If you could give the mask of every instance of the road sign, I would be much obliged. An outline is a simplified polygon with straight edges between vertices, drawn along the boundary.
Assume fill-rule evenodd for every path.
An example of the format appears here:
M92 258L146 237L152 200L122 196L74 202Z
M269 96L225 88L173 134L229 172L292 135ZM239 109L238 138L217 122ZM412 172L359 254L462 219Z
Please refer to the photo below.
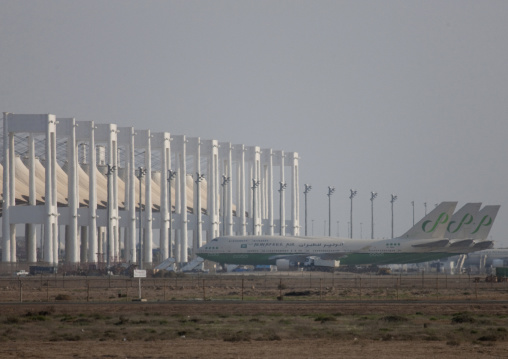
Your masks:
M137 270L135 269L133 273L133 277L136 278L146 278L146 270Z

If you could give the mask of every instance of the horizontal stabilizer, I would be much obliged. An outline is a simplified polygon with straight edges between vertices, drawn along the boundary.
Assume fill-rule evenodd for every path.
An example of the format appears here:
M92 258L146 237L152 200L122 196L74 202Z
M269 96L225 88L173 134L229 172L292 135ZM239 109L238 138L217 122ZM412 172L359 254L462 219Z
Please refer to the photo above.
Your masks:
M450 244L449 248L453 249L460 248L469 248L473 246L474 244L474 240L470 239L465 239L463 240L458 240Z
M441 240L425 243L414 245L411 247L424 248L441 248L445 247L449 244L449 240L448 239L444 239L442 240Z
M473 250L476 251L493 248L492 247L494 246L494 242L492 241L484 241L476 243L473 247Z

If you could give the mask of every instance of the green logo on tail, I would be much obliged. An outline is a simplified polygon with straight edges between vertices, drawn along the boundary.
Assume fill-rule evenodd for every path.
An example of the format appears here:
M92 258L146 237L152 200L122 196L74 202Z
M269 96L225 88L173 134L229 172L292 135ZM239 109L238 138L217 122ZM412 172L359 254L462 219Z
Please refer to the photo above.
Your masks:
M478 232L482 226L490 226L492 223L492 219L490 216L486 215L485 215L480 222L477 227L471 234L474 234Z
M451 233L455 233L464 225L470 224L473 220L473 216L469 214L465 214L464 216L458 225L456 229L452 231L451 228L454 223L456 223L456 221L450 221L450 222L447 228L447 231Z
M432 221L430 220L425 221L422 225L422 230L426 233L430 233L434 231L438 226L440 224L444 224L448 221L449 217L448 214L447 214L443 212L443 213L440 214L436 221L433 225L429 230L426 229L428 225L432 223Z

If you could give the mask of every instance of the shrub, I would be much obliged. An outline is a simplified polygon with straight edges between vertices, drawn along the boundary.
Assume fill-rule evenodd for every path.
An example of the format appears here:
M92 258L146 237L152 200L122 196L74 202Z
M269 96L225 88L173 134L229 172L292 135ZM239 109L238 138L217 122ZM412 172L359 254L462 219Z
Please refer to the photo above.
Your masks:
M240 331L230 335L226 336L224 339L224 341L232 342L249 341L250 341L250 333L241 331Z
M459 312L461 313L456 313L452 315L452 319L451 320L452 324L465 323L473 323L476 321L475 320L471 315L470 313L464 312Z
M14 316L10 316L6 318L5 323L8 324L15 324L19 323L19 318Z
M395 323L406 322L408 319L402 316L396 315L388 315L390 316L386 316L379 319L386 322Z

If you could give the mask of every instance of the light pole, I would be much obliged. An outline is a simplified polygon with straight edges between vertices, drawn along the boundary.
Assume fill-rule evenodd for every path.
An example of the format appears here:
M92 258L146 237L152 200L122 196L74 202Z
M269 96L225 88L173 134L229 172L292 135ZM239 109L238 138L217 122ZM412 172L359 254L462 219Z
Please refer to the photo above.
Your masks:
M396 200L397 200L397 196L393 194L391 194L391 201L390 199L391 205L391 238L394 238L394 216L393 205Z
M312 188L312 186L308 184L305 184L304 196L305 202L305 236L309 235L308 234L307 227L308 227L307 222L307 195L310 191Z
M201 219L201 205L200 188L200 184L204 179L205 175L203 174L199 174L199 172L196 172L196 178L195 182L197 186L197 190L196 195L197 196L196 203L197 210L196 215L196 228L197 234L196 232L197 242L197 248L201 247L202 243Z
M169 196L168 195L169 205L169 228L168 251L169 257L172 257L172 194L171 190L172 186L172 181L176 176L178 171L174 171L170 169L168 171L168 175L167 179L169 188L168 192Z
M350 189L350 197L349 197L351 201L350 214L350 227L351 225L350 232L350 238L353 238L353 198L356 196L357 192L356 190Z
M108 272L110 265L111 248L110 227L111 218L110 199L110 177L116 169L116 166L111 166L109 163L107 166L107 213L106 233L107 242L106 246L107 256L107 266L106 268Z
M375 192L371 192L371 199L370 197L371 203L371 239L375 238L374 237L374 213L373 206L374 200L377 196L378 194Z
M339 226L339 222L341 221L336 221L337 225L337 237L340 237Z
M427 214L427 202L424 202L425 212L425 217Z
M253 235L256 235L256 225L255 221L256 217L256 190L258 187L260 183L260 181L258 180L252 179L252 183L253 199L252 197L253 203L253 209L252 213L253 225Z
M329 231L328 235L331 236L331 197L334 192L335 192L335 188L330 186L328 186L328 191L327 195L329 199L329 222L328 220L329 226Z
M139 246L138 261L138 265L139 269L142 269L143 265L142 255L143 251L142 229L142 179L143 177L146 173L146 169L139 167L138 170L139 192Z
M412 206L412 211L413 221L413 225L414 227L415 217L415 212L414 205L414 201L411 202Z
M225 190L226 185L229 183L230 179L230 177L226 177L225 175L222 175L222 184L221 182L222 190L222 205L221 207L223 220L222 221L222 235L225 235Z
M283 201L283 193L286 187L287 187L287 183L283 182L279 182L280 187L278 191L279 191L280 197L279 209L280 215L280 234L282 237L283 233L283 226L285 226L285 224L283 220L283 205L282 207Z

